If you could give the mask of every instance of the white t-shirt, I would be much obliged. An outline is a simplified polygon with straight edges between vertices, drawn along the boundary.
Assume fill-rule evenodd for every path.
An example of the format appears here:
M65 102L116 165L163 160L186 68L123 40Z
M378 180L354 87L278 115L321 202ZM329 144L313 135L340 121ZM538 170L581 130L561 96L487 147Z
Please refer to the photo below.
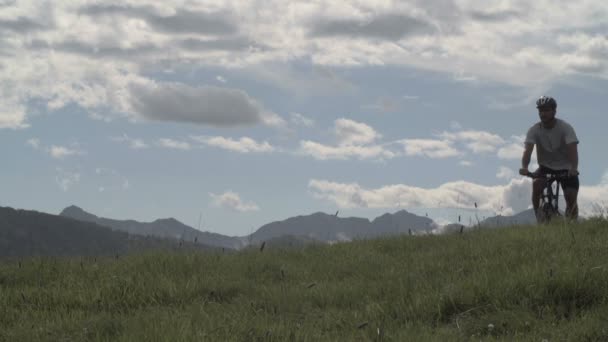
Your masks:
M556 119L556 125L552 128L544 128L541 122L535 124L528 130L525 143L530 144L535 144L536 148L538 164L556 170L566 170L572 167L567 155L567 145L573 143L579 143L578 139L572 126L561 119Z

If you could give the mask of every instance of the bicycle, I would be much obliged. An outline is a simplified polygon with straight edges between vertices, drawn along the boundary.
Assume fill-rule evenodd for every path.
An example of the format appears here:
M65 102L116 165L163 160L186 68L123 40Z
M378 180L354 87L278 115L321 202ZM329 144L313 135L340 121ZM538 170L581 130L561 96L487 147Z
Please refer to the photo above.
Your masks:
M535 179L545 179L545 184L541 195L539 207L536 214L537 222L543 224L549 222L556 217L563 217L559 210L559 193L561 186L561 182L569 178L567 171L557 173L546 173L530 172L525 176Z

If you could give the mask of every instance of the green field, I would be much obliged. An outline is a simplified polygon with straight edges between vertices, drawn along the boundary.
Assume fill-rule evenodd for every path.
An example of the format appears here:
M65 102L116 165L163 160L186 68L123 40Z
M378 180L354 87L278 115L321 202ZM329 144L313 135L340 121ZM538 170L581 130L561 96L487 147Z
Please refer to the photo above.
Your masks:
M99 259L92 258L0 260L0 341L399 341L517 340L522 341L608 341L608 222L597 219L578 224L475 230L445 236L408 236L288 250L274 249L252 249L236 253L168 252Z

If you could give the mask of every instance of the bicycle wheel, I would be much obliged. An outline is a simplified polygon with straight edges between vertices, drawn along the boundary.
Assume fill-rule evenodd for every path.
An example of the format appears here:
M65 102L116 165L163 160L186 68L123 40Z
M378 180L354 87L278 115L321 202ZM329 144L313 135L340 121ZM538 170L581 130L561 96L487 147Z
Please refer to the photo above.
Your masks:
M543 213L544 219L543 223L550 223L552 219L553 219L559 215L559 214L555 208L551 203L547 202L545 202L542 207L542 211Z

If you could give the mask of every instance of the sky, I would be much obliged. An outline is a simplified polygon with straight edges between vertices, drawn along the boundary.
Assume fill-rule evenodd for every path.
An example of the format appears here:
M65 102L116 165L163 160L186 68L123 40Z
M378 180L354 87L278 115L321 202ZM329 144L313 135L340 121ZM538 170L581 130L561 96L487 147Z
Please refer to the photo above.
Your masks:
M191 0L51 1L0 0L0 205L55 214L73 204L101 217L147 221L172 217L201 230L243 237L269 222L317 212L371 218L403 209L432 218L441 224L455 222L459 216L465 225L495 214L510 215L530 207L530 181L518 175L525 133L538 119L534 102L541 95L553 96L558 102L557 116L571 124L579 138L581 185L579 201L583 216L605 212L608 207L608 160L605 156L607 118L604 102L608 92L608 2L599 0L563 1L468 0L406 1L285 1L269 0L195 1Z

